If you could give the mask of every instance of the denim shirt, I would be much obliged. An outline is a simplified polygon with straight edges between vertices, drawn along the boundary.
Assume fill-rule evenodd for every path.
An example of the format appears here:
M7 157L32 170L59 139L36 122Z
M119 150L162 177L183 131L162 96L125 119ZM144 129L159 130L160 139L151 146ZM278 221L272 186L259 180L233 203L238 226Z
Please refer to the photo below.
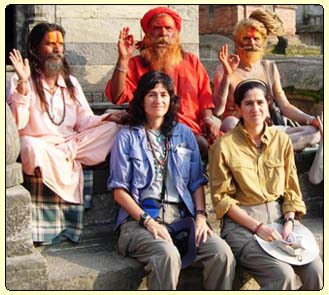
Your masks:
M148 146L144 126L132 127L125 126L120 131L111 150L110 167L110 175L108 181L108 189L122 188L128 191L137 204L140 204L140 198L142 190L147 190L154 179L155 175L152 152ZM168 168L175 180L174 184L178 192L180 197L191 215L195 217L194 201L192 195L201 185L206 184L208 180L203 174L203 169L196 139L190 128L178 122L173 131L170 141L168 164ZM128 213L121 207L117 219L117 227L128 217Z

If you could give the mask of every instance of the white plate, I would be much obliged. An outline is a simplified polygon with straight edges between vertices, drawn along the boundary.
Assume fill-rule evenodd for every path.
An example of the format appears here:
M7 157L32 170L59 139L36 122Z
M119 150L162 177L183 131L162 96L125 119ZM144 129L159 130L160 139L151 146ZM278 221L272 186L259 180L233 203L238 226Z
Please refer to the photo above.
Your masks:
M296 256L290 255L281 249L275 246L275 242L268 242L259 237L260 236L255 235L255 238L263 250L269 254L277 259L288 263L294 265L303 265L309 263L315 259L319 254L319 248L317 243L311 231L301 224L295 224L293 232L294 234L302 237L303 245L305 249L300 249L300 255ZM273 223L268 225L269 227L274 228L281 234L283 226L277 223Z

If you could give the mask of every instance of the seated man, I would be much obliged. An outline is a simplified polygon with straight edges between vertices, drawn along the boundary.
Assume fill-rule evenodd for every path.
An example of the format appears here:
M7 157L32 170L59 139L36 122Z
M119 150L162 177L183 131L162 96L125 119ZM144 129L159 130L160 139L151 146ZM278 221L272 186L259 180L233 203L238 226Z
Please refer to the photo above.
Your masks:
M177 286L181 268L190 264L203 267L204 288L208 290L231 290L235 271L235 261L230 248L219 236L214 234L207 222L207 214L205 210L205 199L203 187L207 182L202 169L201 160L195 137L188 127L177 122L178 97L175 95L173 81L165 73L150 71L142 76L137 86L131 105L131 120L128 126L122 128L117 137L111 152L110 175L108 182L108 188L113 191L114 199L121 207L118 215L117 224L120 230L118 245L121 254L133 257L145 265L145 270L148 274L148 288L154 290L175 290ZM186 230L189 241L187 246L189 260L185 262L183 249L179 252L180 247L174 243L175 239L169 232L175 231L175 227L184 222L190 225Z
M179 41L179 34L181 27L181 16L175 11L166 7L158 7L148 11L141 20L141 25L145 35L143 40L137 43L137 47L140 51L140 55L132 57L134 46L134 39L127 27L123 28L120 32L118 44L118 51L119 55L117 63L111 78L108 82L105 91L107 96L112 103L119 104L130 101L136 88L138 81L142 75L151 70L157 70L165 72L174 80L176 93L180 96L181 101L178 113L178 118L180 122L190 127L195 135L196 135L202 158L206 161L208 153L208 144L213 142L219 135L219 124L215 122L212 111L214 107L208 75L205 69L198 58L193 54L183 50Z
M81 205L83 201L83 176L82 165L92 166L104 161L109 153L115 136L119 129L117 124L109 121L110 114L99 116L94 115L76 78L70 75L70 68L64 56L64 29L57 24L41 23L32 28L28 41L28 59L23 59L19 51L13 48L9 57L16 72L12 79L8 98L8 102L18 129L21 141L21 159L24 173L31 177L41 177L43 184L37 184L37 191L31 191L33 228L33 242L53 242L59 239L62 233L73 240L78 241L80 237L71 232L67 227L73 222L68 218L73 218L77 223L77 228L81 231L82 221L82 215ZM47 189L43 190L39 185L45 185Z
M215 87L214 94L214 102L216 106L214 113L222 119L221 131L225 132L234 127L238 123L239 119L234 102L233 94L237 84L243 80L252 78L257 79L261 79L269 85L269 92L270 100L275 102L284 116L303 125L299 127L295 127L279 126L290 136L295 151L302 151L305 147L319 143L321 135L318 129L320 123L318 119L303 112L289 102L282 88L280 80L280 75L274 62L262 59L266 46L267 36L271 34L276 35L283 35L283 26L281 20L274 14L268 11L261 9L257 9L251 13L250 17L240 21L234 29L233 35L235 46L235 54L229 55L227 45L224 45L218 55L221 64L216 71L214 82Z

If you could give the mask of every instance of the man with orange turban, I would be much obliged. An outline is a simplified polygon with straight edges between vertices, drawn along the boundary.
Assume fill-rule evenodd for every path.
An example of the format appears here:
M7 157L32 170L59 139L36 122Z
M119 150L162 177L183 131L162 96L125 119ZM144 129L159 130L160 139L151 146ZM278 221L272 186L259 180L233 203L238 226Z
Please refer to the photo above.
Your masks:
M128 27L124 27L120 32L118 44L118 60L111 79L106 86L105 92L109 100L116 104L122 104L131 100L139 79L142 75L151 70L156 70L164 72L172 77L175 83L175 91L180 97L180 105L178 113L178 120L182 123L190 127L196 136L203 160L207 160L208 144L213 142L220 135L219 127L213 117L213 111L214 105L211 92L208 74L197 56L191 53L184 51L179 40L179 35L181 28L181 16L174 10L167 7L158 7L148 11L141 20L141 26L145 34L144 39L135 44L133 35L131 35ZM133 51L135 46L139 49L140 55L132 57Z

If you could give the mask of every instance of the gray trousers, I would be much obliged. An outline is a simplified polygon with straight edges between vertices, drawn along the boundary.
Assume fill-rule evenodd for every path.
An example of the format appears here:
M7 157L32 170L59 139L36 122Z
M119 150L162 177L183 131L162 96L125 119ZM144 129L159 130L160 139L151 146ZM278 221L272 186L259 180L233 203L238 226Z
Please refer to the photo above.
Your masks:
M120 235L118 243L118 247L121 254L133 257L145 265L145 270L148 274L147 283L149 290L175 290L177 285L181 267L181 261L179 252L175 246L161 239L154 239L151 233L141 226L135 221L129 221L121 225L120 230ZM233 281L235 274L235 260L232 251L225 241L215 234L211 237L208 237L207 242L200 245L197 249L197 256L192 266L203 266L203 276L205 289L210 290L231 290Z
M269 255L262 249L254 238L252 233L247 229L231 220L229 217L225 217L221 235L229 244L235 256L237 263L249 272L253 276L260 286L262 290L320 290L323 286L323 264L320 257L308 264L300 266L295 266L278 260ZM282 217L281 206L278 202L272 202L254 206L239 206L251 216L255 218L259 221L268 224L277 221Z

